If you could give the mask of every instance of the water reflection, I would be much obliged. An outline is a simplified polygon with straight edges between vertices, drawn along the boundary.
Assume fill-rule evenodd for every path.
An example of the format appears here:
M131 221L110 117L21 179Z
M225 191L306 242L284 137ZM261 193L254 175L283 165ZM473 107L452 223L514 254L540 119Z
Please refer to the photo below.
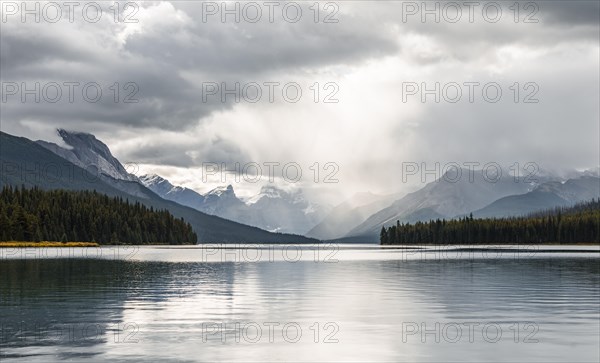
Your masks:
M452 259L404 260L389 258L372 260L340 259L336 264L309 261L237 262L183 262L77 259L4 260L0 262L1 358L30 361L87 360L258 361L449 361L598 361L600 277L597 257L568 257L558 255L550 258L512 259Z

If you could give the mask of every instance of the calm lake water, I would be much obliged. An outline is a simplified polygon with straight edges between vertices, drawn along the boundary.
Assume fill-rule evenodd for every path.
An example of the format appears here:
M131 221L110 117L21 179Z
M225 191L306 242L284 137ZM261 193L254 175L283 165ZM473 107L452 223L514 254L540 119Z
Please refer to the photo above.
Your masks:
M76 249L0 249L0 361L147 361L186 362L209 361L371 361L443 362L486 361L509 362L598 362L600 358L600 255L598 247L567 248L558 246L478 249L463 247L414 249L349 246L262 246L258 248L208 246L204 248L135 247Z

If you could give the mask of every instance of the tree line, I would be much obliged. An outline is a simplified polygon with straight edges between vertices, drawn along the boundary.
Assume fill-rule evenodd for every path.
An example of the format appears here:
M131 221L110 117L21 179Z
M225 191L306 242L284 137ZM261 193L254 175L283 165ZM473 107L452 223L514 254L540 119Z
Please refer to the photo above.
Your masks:
M0 191L0 241L55 241L68 242L75 241L107 244L192 244L197 242L197 236L190 224L181 219L177 219L166 210L154 210L153 207L148 208L138 202L132 203L120 197L110 197L94 191L71 191L59 190L45 191L36 187L31 189L6 186Z
M387 228L382 227L380 235L380 243L384 245L397 244L513 244L576 243L600 243L600 199L593 200L568 207L539 212L520 217L474 219L472 215L462 218L449 220L439 219L411 224L404 224L397 221L396 225Z

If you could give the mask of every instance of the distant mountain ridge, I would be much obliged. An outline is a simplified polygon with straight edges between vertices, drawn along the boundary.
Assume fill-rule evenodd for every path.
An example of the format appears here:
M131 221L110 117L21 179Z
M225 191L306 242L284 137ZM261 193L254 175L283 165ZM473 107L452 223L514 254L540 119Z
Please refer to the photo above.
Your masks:
M568 207L580 202L588 201L596 198L600 198L600 179L591 173L583 172L581 176L577 178L568 180L564 182L554 181L543 183L538 186L533 190L527 193L518 195L513 195L498 199L485 207L473 212L474 217L483 218L517 216L526 215L533 212L558 207Z
M515 194L521 194L531 190L534 186L521 180L508 175L500 177L496 182L492 183L479 176L472 179L468 177L470 171L462 169L461 176L457 181L453 175L449 176L445 175L414 192L408 194L404 197L393 202L390 206L375 213L349 232L346 237L357 236L367 236L376 237L383 226L389 226L399 221L405 223L411 223L439 218L452 218L479 209L500 198Z
M395 196L381 196L368 193L356 193L354 196L333 208L327 216L307 233L307 236L327 240L339 239L345 236L355 227L361 224L370 216L374 213L392 204Z
M75 178L65 178L72 173L66 170L50 171L52 178L28 180L25 172L3 167L1 184L39 186L45 189L89 190L96 189L105 194L141 201L147 205L168 208L175 216L187 218L195 229L204 229L198 233L200 242L316 242L316 239L359 242L376 242L381 226L389 226L397 222L410 223L440 218L452 219L473 213L475 218L518 216L555 207L567 207L576 203L600 197L600 168L583 171L572 170L565 172L539 171L536 181L529 181L506 174L495 182L478 178L469 181L467 170L461 170L463 177L458 180L444 176L401 198L397 195L379 196L367 193L359 193L333 208L308 201L302 190L287 191L272 185L264 185L256 195L243 199L238 197L232 185L219 186L203 194L188 188L174 185L158 175L143 175L138 177L129 173L105 144L93 135L59 129L58 133L67 147L40 140L36 142L2 133L1 161L18 165L42 165L50 160L54 163L64 159L82 174ZM273 234L268 231L307 235L309 238L281 233ZM87 170L94 180L90 181L81 168ZM99 173L94 175L94 167Z
M186 188L172 185L169 181L157 175L153 174L151 175L143 175L139 177L140 182L145 186L163 198L169 200L173 201L179 204L199 210L204 200L203 196L193 190Z
M403 223L425 222L436 219L451 219L465 216L472 213L475 218L519 216L542 210L566 206L600 197L600 179L595 169L580 172L572 171L566 174L571 178L567 180L560 176L550 173L544 173L537 176L537 180L533 181L515 177L508 174L494 182L476 178L472 181L467 178L460 179L456 182L448 182L453 179L442 177L418 190L392 202L389 206L374 213L347 234L345 239L355 239L362 237L365 242L378 240L377 234L383 226L389 227L399 221ZM463 176L468 171L463 171Z
M566 206L583 198L564 195L569 192L558 182L532 185L508 176L495 183L484 181L468 181L464 178L452 183L443 178L399 200L392 201L388 198L377 199L367 194L358 194L353 201L339 205L330 213L325 209L306 201L301 191L288 192L271 185L264 186L257 195L244 200L237 197L231 185L217 187L203 195L191 189L174 185L158 175L144 175L138 178L128 173L122 165L111 153L106 145L90 134L57 130L70 149L38 140L39 144L81 167L95 166L107 182L113 180L138 181L163 198L205 213L272 231L282 231L302 234L321 239L334 239L364 235L375 236L380 226L393 223L397 220L404 222L426 221L437 218L451 218L473 212L476 217L517 215L555 206ZM115 187L129 194L147 198L144 191L125 183L113 183ZM585 175L592 175L595 171L587 171ZM595 193L588 193L589 198L594 197Z
M296 235L269 232L264 230L203 213L194 209L164 199L137 181L116 179L106 175L95 177L78 165L72 162L48 148L26 138L13 136L0 131L0 187L6 185L31 187L36 186L45 190L62 189L67 190L95 190L103 194L114 197L120 197L131 202L137 201L146 206L156 209L168 209L176 218L181 218L190 223L197 234L199 243L317 243L318 240Z
M162 197L193 208L208 214L215 215L242 223L258 227L273 232L282 232L304 234L321 220L329 210L317 204L308 202L301 191L289 192L271 185L263 186L259 193L244 201L236 196L233 186L229 185L217 187L211 190L204 195L185 187L175 186L165 179L157 175L144 175L139 178L144 185Z
M136 176L127 172L124 166L112 154L108 146L91 134L58 129L57 133L70 148L67 148L41 140L35 142L76 165L91 172L98 173L102 179L125 192L140 197L146 197L144 193L125 183L113 183L117 180L139 182L163 198L208 214L217 216L270 231L300 234L304 234L321 220L329 209L307 202L301 192L289 193L272 186L265 186L259 193L245 202L237 197L231 185L218 187L203 195L191 189L171 184L168 180L155 174ZM92 165L97 170L89 170Z

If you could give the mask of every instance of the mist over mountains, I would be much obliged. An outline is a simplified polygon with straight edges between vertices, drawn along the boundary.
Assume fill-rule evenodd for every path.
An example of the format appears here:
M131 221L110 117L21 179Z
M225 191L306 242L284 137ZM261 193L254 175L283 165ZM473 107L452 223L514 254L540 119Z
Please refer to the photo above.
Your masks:
M274 232L282 232L304 234L322 220L331 208L307 201L301 190L289 192L271 185L263 186L259 193L245 200L238 198L232 185L217 187L204 194L199 193L187 188L173 185L167 180L155 174L141 176L139 181L162 197L193 208L203 212L257 227Z
M102 152L95 156L83 151L88 150L105 151L101 142L87 136L81 136L93 144L79 144L84 150L73 150L68 155L81 157L85 155L92 160L99 160L99 164L91 164L84 168L76 164L61 156L64 148L56 149L58 153L26 138L12 136L0 131L0 187L6 185L32 187L36 186L45 190L93 190L112 197L119 197L132 203L139 202L145 206L160 210L165 209L178 218L182 218L189 223L197 234L199 243L316 243L317 240L290 234L274 233L204 213L171 201L165 200L136 180L130 180L130 175L123 175L127 179L116 179L107 175L107 170L125 170L119 167L118 160L111 158L112 154ZM92 172L90 166L95 166L99 173ZM110 167L104 162L109 161Z
M217 216L270 231L297 234L305 234L325 217L330 210L329 206L309 202L300 190L289 192L271 185L263 186L259 193L244 201L236 196L233 185L226 185L217 187L203 194L188 188L171 184L168 180L156 174L149 174L138 176L129 173L121 163L113 156L108 147L93 135L85 133L75 132L59 129L57 133L69 148L62 147L56 144L41 140L35 141L40 145L84 169L94 167L103 179L109 178L114 179L139 182L158 195L163 198L208 214ZM131 194L135 192L129 189L125 191Z
M559 206L567 206L600 197L600 179L597 175L593 176L588 172L582 172L577 177L564 181L555 176L546 175L533 182L507 175L494 182L476 178L472 181L463 177L456 182L450 182L444 177L430 183L421 189L395 201L389 206L373 214L366 220L351 230L345 237L363 236L368 240L374 240L383 226L389 227L399 221L403 223L425 222L434 219L451 219L461 217L472 213L474 217L500 217L521 216L536 211L550 209Z
M600 181L598 169L567 173L541 172L534 179L518 178L506 173L492 182L481 177L469 178L467 170L460 170L461 178L445 175L408 194L377 195L361 191L334 207L308 200L302 190L285 190L274 185L265 185L254 195L244 198L238 197L232 185L222 185L203 193L184 186L177 186L158 174L132 175L112 154L108 146L91 134L58 129L58 134L64 142L65 146L40 140L34 142L2 133L2 184L39 186L46 189L63 189L74 190L95 189L109 195L125 197L132 200L140 200L149 205L168 209L175 215L186 219L197 229L200 241L241 242L341 240L368 242L377 242L380 229L397 223L412 223L434 219L450 219L472 214L476 218L518 216L545 209L568 206L595 198L600 198ZM58 163L59 159L82 174L68 179L63 176L73 174L60 170L53 171L56 180L43 179L29 180L22 172L5 166L47 163ZM94 172L97 177L92 184L83 176ZM306 239L297 235L303 235L317 240Z
M317 225L308 232L307 236L326 240L346 237L352 229L362 223L373 214L391 204L393 200L397 199L398 195L389 195L383 196L365 192L367 193L357 193L351 198L334 207L328 215Z

